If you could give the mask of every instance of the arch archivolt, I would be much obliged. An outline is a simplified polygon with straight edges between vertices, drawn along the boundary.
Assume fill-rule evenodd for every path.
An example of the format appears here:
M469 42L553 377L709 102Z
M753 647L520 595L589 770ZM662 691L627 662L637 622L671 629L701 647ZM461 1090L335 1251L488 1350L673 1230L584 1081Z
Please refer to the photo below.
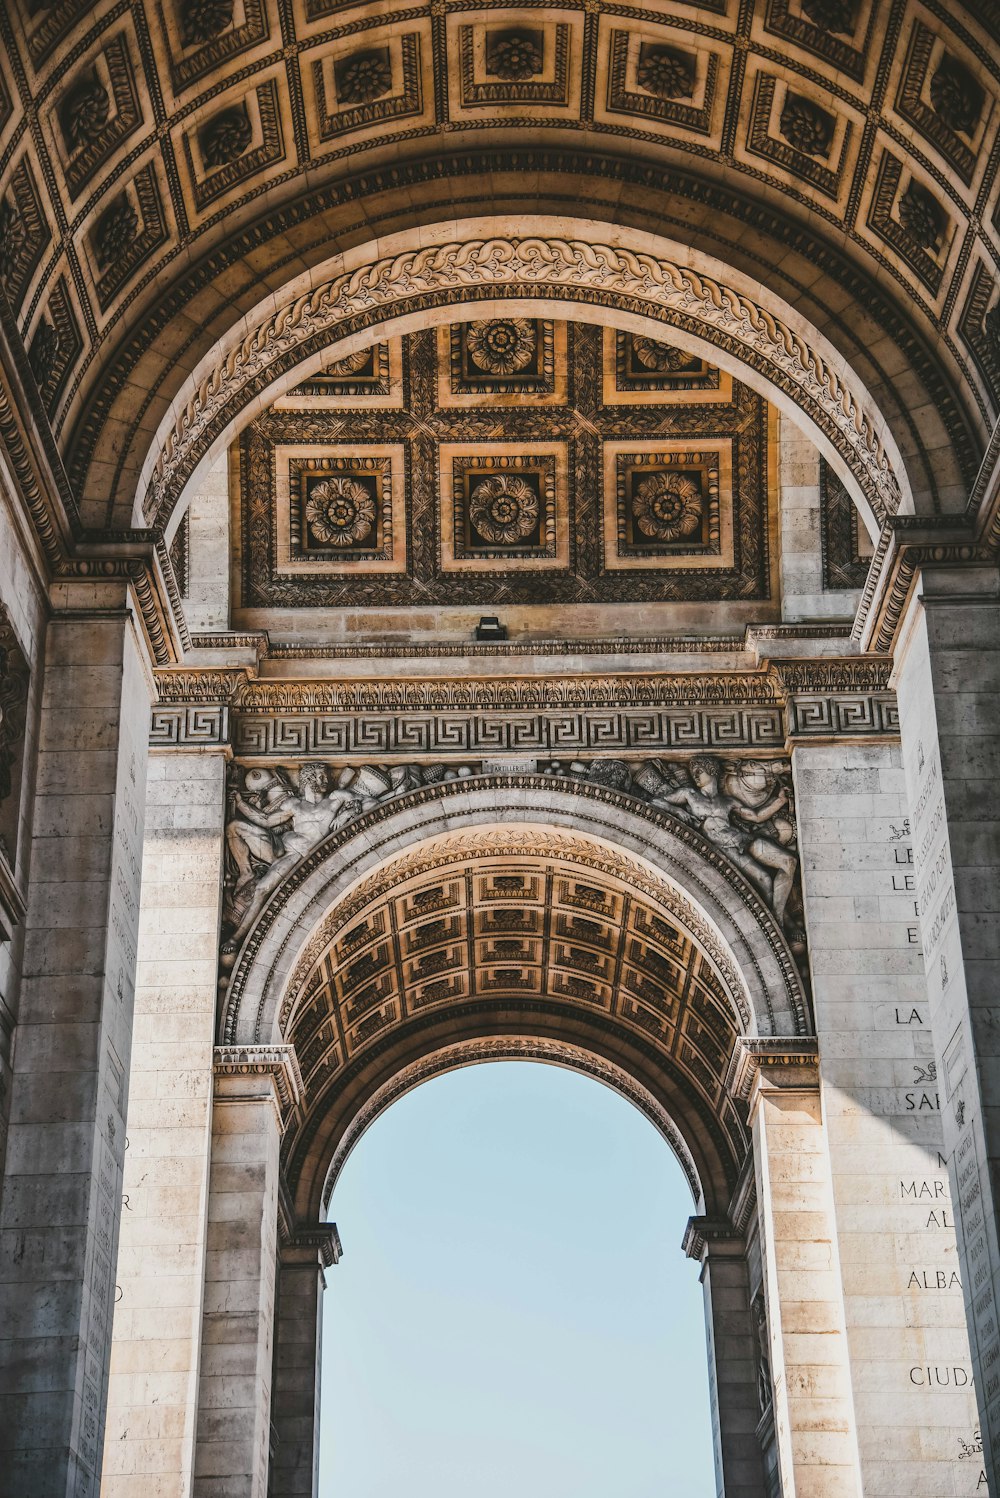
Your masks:
M529 1055L590 1071L631 1098L675 1146L697 1198L723 1211L747 1156L744 1108L726 1085L739 1036L808 1034L809 1020L795 961L774 918L738 869L687 824L601 787L510 774L443 782L381 804L320 844L275 890L236 958L224 1003L222 1041L228 1045L293 1044L304 1081L302 1099L286 1119L283 1154L286 1177L300 1216L315 1216L353 1142L391 1099L439 1070L496 1054Z
M754 385L798 420L807 419L819 445L850 486L874 532L888 514L913 508L905 468L886 420L863 385L823 336L777 296L706 256L655 236L617 228L611 244L606 225L541 219L525 221L524 235L496 232L503 221L479 220L446 225L440 241L429 243L424 231L357 248L289 286L276 307L271 298L213 349L189 377L162 421L144 467L139 492L144 519L166 525L186 483L200 462L219 450L240 424L326 360L337 359L370 341L372 328L401 330L435 321L452 320L463 310L564 314L569 302L584 319L619 324L656 337L666 325L681 332L692 348Z
M395 1101L424 1082L464 1066L501 1061L529 1061L558 1066L591 1077L618 1093L644 1114L670 1146L682 1168L698 1211L704 1207L704 1192L696 1164L684 1136L656 1096L620 1067L596 1054L564 1041L546 1040L530 1035L512 1035L459 1042L429 1053L422 1060L411 1064L374 1092L345 1129L333 1155L323 1184L322 1203L326 1211L344 1163L364 1133Z
M811 1033L807 1005L798 968L779 925L756 889L720 851L678 818L602 786L576 782L570 790L562 780L545 776L510 774L439 782L377 806L326 839L296 865L270 896L232 964L220 1017L221 1040L227 1044L265 1044L281 1038L280 1014L298 965L335 907L353 895L361 880L395 858L437 838L467 833L499 835L521 846L526 827L544 827L553 835L587 840L592 848L635 859L655 882L680 894L714 933L718 951L741 976L751 1010L746 1034L790 1035Z

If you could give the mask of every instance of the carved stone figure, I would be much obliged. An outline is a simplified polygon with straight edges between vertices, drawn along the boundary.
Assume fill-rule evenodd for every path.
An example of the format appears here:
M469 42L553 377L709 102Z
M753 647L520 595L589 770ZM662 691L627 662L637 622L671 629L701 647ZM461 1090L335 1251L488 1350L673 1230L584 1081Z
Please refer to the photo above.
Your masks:
M224 957L235 954L270 894L290 870L325 837L381 802L421 786L468 776L473 772L470 766L448 767L406 764L388 767L369 765L345 769L335 775L324 763L308 763L294 773L281 769L233 767L229 789L226 826L227 870L224 909Z
M763 762L753 761L729 771L715 756L696 756L688 766L691 784L652 798L652 804L683 809L692 823L739 867L770 902L779 922L783 920L797 865L797 857L791 849L795 834L787 789L779 788ZM775 792L760 803L759 793L773 788ZM759 828L770 823L767 831L752 832L749 828Z

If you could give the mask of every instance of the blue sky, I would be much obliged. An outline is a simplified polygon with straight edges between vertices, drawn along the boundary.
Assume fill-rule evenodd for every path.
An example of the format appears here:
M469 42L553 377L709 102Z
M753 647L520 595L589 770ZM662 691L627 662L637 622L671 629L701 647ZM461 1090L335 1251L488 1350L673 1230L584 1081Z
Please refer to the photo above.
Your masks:
M362 1138L343 1170L330 1207L344 1241L344 1258L326 1277L320 1498L574 1498L714 1498L702 1293L696 1267L678 1247L693 1203L671 1150L638 1111L595 1081L548 1065L501 1063L473 1066L426 1083L395 1103Z

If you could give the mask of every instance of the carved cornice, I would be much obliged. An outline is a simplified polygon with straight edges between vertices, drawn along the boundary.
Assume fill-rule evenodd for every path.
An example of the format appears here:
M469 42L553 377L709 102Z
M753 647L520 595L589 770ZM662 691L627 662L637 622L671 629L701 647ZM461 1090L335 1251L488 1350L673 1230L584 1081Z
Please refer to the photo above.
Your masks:
M204 374L160 443L147 491L146 518L164 521L210 440L239 410L265 368L320 335L335 342L339 330L377 321L395 306L424 305L490 284L498 295L593 297L600 300L627 295L634 310L667 322L678 312L757 364L764 363L777 383L790 394L835 445L879 519L899 510L900 482L887 455L867 396L854 391L829 361L784 322L736 288L649 253L637 253L610 245L536 235L522 240L494 238L433 245L378 260L325 281L268 314Z
M781 1086L783 1081L792 1086L801 1086L801 1069L815 1073L818 1083L818 1043L814 1037L753 1037L741 1036L737 1040L725 1081L725 1088L733 1098L744 1103L748 1101L755 1079L764 1072L770 1082Z
M322 1223L313 1225L291 1224L287 1236L282 1236L281 1253L283 1259L294 1253L315 1259L317 1267L330 1268L339 1264L343 1250L339 1232L336 1223Z
M159 703L164 706L176 704L186 706L210 704L232 704L251 677L247 667L207 668L158 670L156 676Z
M213 1055L213 1075L218 1078L260 1077L269 1076L273 1081L281 1111L285 1112L297 1105L303 1093L303 1084L294 1045L280 1044L271 1046L258 1045L240 1046L230 1045L216 1046Z
M736 654L744 650L744 637L705 637L646 636L600 639L590 637L524 641L480 642L474 641L421 643L405 642L356 642L321 645L268 644L264 653L271 659L302 660L460 658L548 657L555 656ZM251 636L197 636L194 641L199 648L209 639L222 644L254 643Z
M381 709L435 711L453 707L482 709L523 710L634 706L657 707L703 705L767 705L778 700L774 682L762 672L686 673L658 677L632 676L564 678L560 680L517 678L507 680L389 681L337 683L283 683L276 693L271 682L251 681L240 695L239 709L246 714L272 711L276 707L285 712L333 711L363 713Z
M964 568L997 565L997 547L976 539L961 517L949 516L928 517L896 516L885 525L879 539L856 617L853 634L868 652L888 655L893 651L899 627L915 586L920 569L928 567Z
M888 661L882 657L815 658L794 661L776 660L754 670L558 677L442 678L341 681L260 679L249 666L168 669L156 672L159 700L153 713L151 741L158 748L223 743L229 717L234 753L249 758L416 756L466 757L595 755L666 750L782 750L790 739L899 735L895 699L888 687ZM205 708L215 713L210 727Z
M833 694L888 691L891 666L883 657L862 657L832 658L819 657L802 660L771 660L770 665L785 694L800 692Z
M729 1219L706 1216L692 1216L688 1220L682 1240L681 1247L687 1257L700 1262L717 1252L731 1257L744 1254L746 1250L744 1234L737 1230Z

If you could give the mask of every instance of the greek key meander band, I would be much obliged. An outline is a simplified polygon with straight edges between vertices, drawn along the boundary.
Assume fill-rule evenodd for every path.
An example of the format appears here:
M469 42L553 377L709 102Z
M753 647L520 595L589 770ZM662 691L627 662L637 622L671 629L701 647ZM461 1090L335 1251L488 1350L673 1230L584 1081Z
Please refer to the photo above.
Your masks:
M693 707L646 710L511 711L385 712L361 715L330 713L241 713L225 705L179 704L153 706L149 747L194 749L230 746L235 754L248 757L414 755L527 754L591 754L665 750L782 749L788 740L840 737L899 737L899 722L895 696L890 692L814 693L791 694L784 705Z

